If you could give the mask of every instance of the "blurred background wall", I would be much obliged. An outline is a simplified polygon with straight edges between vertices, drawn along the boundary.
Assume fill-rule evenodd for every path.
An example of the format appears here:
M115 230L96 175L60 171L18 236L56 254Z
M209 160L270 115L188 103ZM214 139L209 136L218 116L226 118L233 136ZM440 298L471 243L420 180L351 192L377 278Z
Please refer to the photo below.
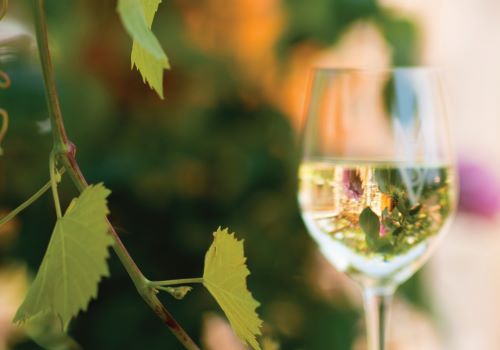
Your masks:
M463 211L458 215L447 239L428 266L428 288L432 293L436 312L441 320L444 347L448 349L496 349L500 347L500 336L497 331L500 320L500 305L496 297L500 292L500 285L496 277L500 272L500 229L498 217L498 178L500 174L500 142L498 137L500 129L500 89L498 85L500 78L500 47L497 43L500 36L500 24L497 17L500 12L500 2L488 0L470 1L394 1L405 13L416 13L426 38L423 49L425 62L437 65L443 69L449 97L449 111L454 128L461 167L462 196L461 201Z
M332 269L317 252L302 224L295 199L299 131L309 70L313 65L376 68L392 65L431 64L443 68L462 172L461 211L447 238L426 268L400 288L395 304L390 349L499 349L500 315L498 272L500 264L499 205L499 105L500 57L498 13L500 2L492 0L459 1L359 0L175 0L162 3L154 27L174 66L165 76L166 101L161 101L143 85L137 72L130 70L130 42L119 23L114 2L47 0L51 39L62 105L71 138L79 147L80 164L92 182L103 181L114 191L110 199L111 217L129 250L149 278L158 279L200 276L205 251L217 226L228 226L245 239L250 275L249 286L262 305L260 312L265 321L264 335L280 343L282 349L337 350L364 349L362 314L358 289ZM33 44L30 2L15 1L7 20L0 22L0 68L10 73L12 88L0 92L0 105L8 110L13 120L0 164L0 209L6 214L48 179L47 162L51 142L38 60ZM71 325L71 334L87 349L181 349L174 339L142 302L116 258L110 258L112 276L101 284L99 299ZM55 218L49 195L0 230L0 349L39 349L25 334L10 325L11 318L41 260ZM200 288L179 303L164 296L164 301L188 331L208 349L239 349L214 301ZM65 182L63 196L66 203L76 192Z

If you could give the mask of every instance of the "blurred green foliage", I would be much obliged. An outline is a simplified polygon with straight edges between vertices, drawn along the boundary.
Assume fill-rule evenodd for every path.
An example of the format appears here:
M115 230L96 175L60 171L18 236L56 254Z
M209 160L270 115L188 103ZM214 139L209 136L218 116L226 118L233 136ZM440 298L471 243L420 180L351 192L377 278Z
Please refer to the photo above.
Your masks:
M337 41L348 27L357 20L364 19L369 19L377 15L380 11L377 1L373 0L339 0L335 1L323 0L310 1L298 0L284 0L289 12L289 20L288 27L280 43L283 49L288 49L301 42L308 41L313 41L320 44L327 45Z
M263 333L276 337L283 349L348 350L357 333L361 312L344 298L333 302L319 298L309 284L309 266L316 249L303 226L296 202L296 173L298 150L295 134L286 116L242 80L231 67L231 58L207 54L190 41L185 32L181 1L162 3L154 29L166 49L173 64L173 71L166 76L166 101L162 102L143 84L137 72L130 72L130 43L118 20L113 2L91 1L79 2L48 0L50 27L61 102L70 136L79 148L78 159L90 182L103 181L113 192L110 198L111 217L131 254L150 279L196 277L202 274L204 253L212 241L212 232L220 225L229 227L244 239L250 271L249 287L262 305L259 310L266 323ZM1 207L14 207L48 179L47 161L51 143L50 135L41 131L47 115L37 55L24 53L1 65L10 75L13 82L10 90L0 92L0 104L11 113L12 127L4 144L6 152L0 163ZM114 256L110 260L112 276L101 284L99 299L71 325L71 334L87 349L181 349L180 345L140 299L121 265ZM416 56L417 31L410 21L393 16L373 0L285 0L284 5L288 15L285 31L278 43L280 58L285 64L289 50L305 40L330 46L355 21L362 19L375 20L393 48L394 61L399 64L411 64ZM22 231L14 246L1 252L0 263L21 258L34 271L38 268L55 219L49 195L21 215ZM197 288L182 301L175 301L167 295L163 296L167 306L195 339L200 340L202 313L219 309L203 288ZM63 184L63 199L66 204L75 193L66 179ZM418 282L407 289L413 300L422 299ZM30 7L18 5L18 11L29 21ZM15 349L38 349L32 342L24 342ZM190 6L202 6L209 0L188 2ZM250 101L245 97L249 93L255 97Z
M361 20L371 21L377 26L392 49L393 65L410 65L418 63L418 46L419 34L416 26L411 19L400 16L384 8L375 0L316 0L312 1L298 0L284 0L289 12L289 22L286 30L278 45L279 52L284 56L296 45L302 42L312 42L324 46L337 42L345 31L355 22Z

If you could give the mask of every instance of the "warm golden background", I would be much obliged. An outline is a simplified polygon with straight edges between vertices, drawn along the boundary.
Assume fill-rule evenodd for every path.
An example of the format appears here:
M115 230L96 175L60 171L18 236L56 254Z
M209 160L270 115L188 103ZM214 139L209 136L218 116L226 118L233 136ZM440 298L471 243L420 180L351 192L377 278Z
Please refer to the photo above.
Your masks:
M229 226L245 239L251 274L248 284L260 302L265 336L281 344L281 349L335 350L364 349L362 312L358 290L348 280L334 271L317 252L302 224L295 199L299 131L309 72L313 65L376 68L392 65L424 64L442 67L460 163L462 187L461 210L448 236L426 268L401 288L395 301L390 349L496 350L500 348L500 224L499 220L500 196L500 63L500 2L492 0L355 0L173 0L162 3L154 28L170 58L173 69L165 75L166 101L161 101L143 85L137 72L130 72L130 42L117 18L114 1L87 0L73 1L47 0L53 49L61 99L70 135L78 146L82 167L92 181L103 181L114 191L110 201L112 216L127 247L148 276L154 279L193 277L201 274L203 256L217 225ZM0 162L0 210L7 213L46 181L50 141L40 70L33 41L31 1L12 1L9 17L0 22L0 68L11 75L12 88L0 91L0 106L10 111L12 127L3 146L6 152ZM181 349L174 339L137 296L116 257L111 258L112 277L101 284L100 297L71 327L71 334L87 349ZM39 349L22 331L9 324L42 257L54 220L50 196L46 196L14 221L0 229L0 349ZM186 328L207 350L241 349L209 295L199 288L180 303L165 297L165 302ZM67 201L74 193L69 185L64 192Z

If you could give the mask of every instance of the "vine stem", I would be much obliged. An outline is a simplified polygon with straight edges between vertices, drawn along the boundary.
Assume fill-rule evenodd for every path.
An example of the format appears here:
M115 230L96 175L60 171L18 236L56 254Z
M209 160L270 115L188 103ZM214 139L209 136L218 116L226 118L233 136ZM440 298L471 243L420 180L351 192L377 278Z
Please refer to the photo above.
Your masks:
M63 166L68 172L75 185L80 192L89 186L76 160L76 147L68 138L65 128L58 97L54 76L48 40L46 18L44 8L44 0L35 0L36 34L41 64L43 73L49 113L54 141L53 152L53 157L59 157ZM150 284L149 280L145 277L128 252L111 223L108 220L109 232L114 240L113 248L119 259L129 275L140 295L148 305L165 324L187 350L199 350L199 348L165 307L157 297L154 289Z
M55 163L55 154L52 152L50 155L49 164L50 178L50 182L53 196L56 213L58 219L62 218L62 212L59 197L57 186L60 181L60 177L59 173L56 172Z
M162 281L150 281L149 284L154 287L165 286L177 285L186 284L203 283L203 278L189 278L187 279L166 280Z

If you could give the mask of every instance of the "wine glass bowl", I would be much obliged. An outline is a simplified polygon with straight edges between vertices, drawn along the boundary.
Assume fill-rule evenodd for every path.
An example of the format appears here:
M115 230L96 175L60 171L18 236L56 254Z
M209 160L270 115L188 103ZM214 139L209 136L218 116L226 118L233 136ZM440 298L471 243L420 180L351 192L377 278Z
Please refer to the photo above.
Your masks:
M453 171L451 166L395 163L379 163L359 161L352 163L329 160L325 161L307 161L302 164L300 170L300 201L304 220L309 231L318 244L325 257L340 271L344 272L365 286L391 286L400 284L412 275L426 260L444 230L454 206L453 192L454 184Z
M376 312L392 294L397 286L411 276L426 260L446 230L456 206L456 180L453 151L449 139L445 105L438 72L424 68L399 68L375 71L318 68L314 70L306 106L306 120L303 131L303 153L299 173L299 203L306 226L325 257L339 270L350 276L364 289L366 306L371 305L372 311L368 310L370 349L384 349L384 322ZM381 303L372 303L378 296ZM379 326L375 326L373 319L378 319Z

